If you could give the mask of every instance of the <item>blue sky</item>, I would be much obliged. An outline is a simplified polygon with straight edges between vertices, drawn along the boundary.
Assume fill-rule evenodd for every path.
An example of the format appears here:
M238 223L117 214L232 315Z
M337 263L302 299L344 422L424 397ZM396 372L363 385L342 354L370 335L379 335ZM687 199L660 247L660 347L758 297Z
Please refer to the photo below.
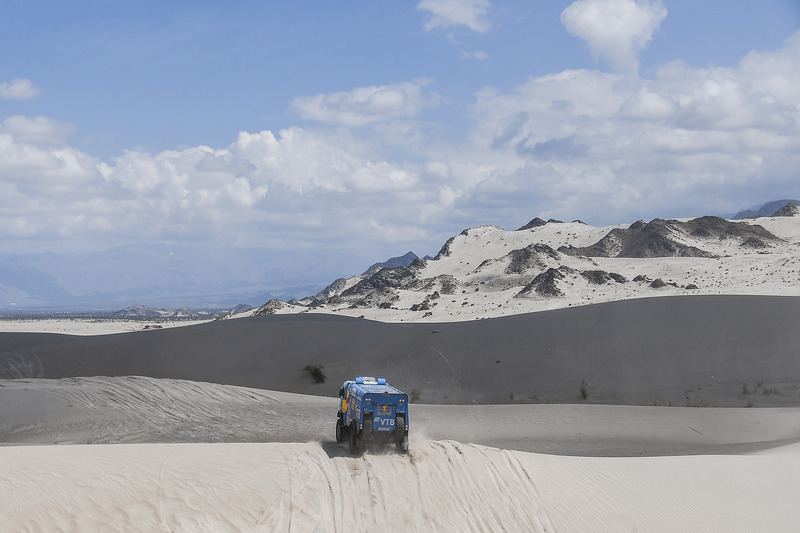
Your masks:
M733 212L767 200L800 196L800 2L793 0L737 1L596 0L556 1L423 0L416 2L43 2L34 0L4 6L0 22L0 221L0 253L98 251L119 246L176 244L259 248L268 256L303 250L349 250L356 265L412 251L434 254L445 239L467 227L490 223L513 230L535 216L583 220L594 225Z

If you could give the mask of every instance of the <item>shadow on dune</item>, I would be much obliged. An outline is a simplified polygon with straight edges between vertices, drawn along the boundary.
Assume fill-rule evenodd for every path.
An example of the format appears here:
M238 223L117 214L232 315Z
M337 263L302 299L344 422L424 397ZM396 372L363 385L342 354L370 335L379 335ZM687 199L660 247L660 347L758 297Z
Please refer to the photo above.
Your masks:
M424 403L602 402L643 404L692 401L691 391L715 405L739 406L764 400L768 389L788 405L800 405L800 298L757 296L692 296L630 300L492 319L451 323L385 323L321 314L280 315L221 321L188 327L92 337L0 333L0 378L142 375L203 381L334 397L341 382L356 374L383 375ZM328 381L316 385L303 369L307 365L321 365Z

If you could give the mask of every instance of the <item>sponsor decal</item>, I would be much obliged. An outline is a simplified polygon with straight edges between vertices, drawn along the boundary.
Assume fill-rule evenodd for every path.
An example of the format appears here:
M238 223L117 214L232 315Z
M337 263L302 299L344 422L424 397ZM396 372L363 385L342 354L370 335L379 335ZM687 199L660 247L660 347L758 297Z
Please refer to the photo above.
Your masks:
M382 405L378 407L378 413L382 415L386 415L391 413L391 406Z

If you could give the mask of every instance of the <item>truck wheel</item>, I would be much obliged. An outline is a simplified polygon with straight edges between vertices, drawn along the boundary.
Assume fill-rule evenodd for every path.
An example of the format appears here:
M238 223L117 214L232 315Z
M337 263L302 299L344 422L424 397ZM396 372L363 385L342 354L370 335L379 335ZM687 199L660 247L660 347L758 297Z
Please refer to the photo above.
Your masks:
M401 441L397 441L396 444L396 448L398 452L403 454L407 453L409 448L408 438L406 435Z
M357 428L354 421L353 424L348 428L349 436L349 447L350 453L354 455L358 453L359 445L359 440Z
M408 448L408 439L405 433L406 432L405 417L403 416L399 416L396 418L395 429L395 442L397 451L403 453L407 452Z
M361 441L363 446L368 446L371 441L373 433L373 414L364 414L362 429Z
M337 417L336 428L336 443L342 443L347 437L347 427L342 425L342 419Z

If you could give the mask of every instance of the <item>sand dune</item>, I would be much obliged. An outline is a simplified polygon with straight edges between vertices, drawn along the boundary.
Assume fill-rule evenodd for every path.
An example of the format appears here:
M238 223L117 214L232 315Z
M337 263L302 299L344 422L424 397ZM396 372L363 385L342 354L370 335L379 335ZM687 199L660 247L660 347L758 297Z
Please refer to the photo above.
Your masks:
M208 322L211 320L178 320L156 319L151 320L115 318L16 318L12 315L0 316L0 331L6 332L39 334L43 333L54 334L89 336L142 331L151 328L161 329L190 326Z
M373 528L412 531L622 531L675 532L796 531L800 510L797 506L800 450L793 448L769 455L605 459L549 456L503 450L449 441L415 441L410 455L368 455L357 458L329 454L320 444L174 444L0 448L0 513L8 530L267 531L365 531Z
M800 516L800 389L800 329L796 328L800 297L702 297L645 299L464 323L430 324L390 324L326 315L256 317L173 329L86 337L16 333L0 333L0 376L0 390L0 487L0 512L4 530L341 531L388 529L407 531L796 531ZM355 458L333 440L337 382L356 373L382 374L428 403L412 405L410 454L372 452ZM301 369L306 364L323 364L329 382L315 385ZM677 407L646 406L642 403L672 404ZM578 390L585 380L587 399Z
M800 297L698 296L641 299L469 322L433 324L390 324L330 315L282 315L223 321L182 328L90 337L51 336L0 332L0 378L145 375L202 381L333 397L340 383L356 374L383 375L424 403L570 403L579 402L687 406L800 406L800 330L795 322L800 313ZM321 364L329 382L316 385L301 369ZM586 398L581 398L581 384L586 381Z
M0 443L35 444L57 444L261 442L319 442L328 448L334 445L333 423L338 404L335 397L328 398L180 380L137 377L0 381ZM515 450L562 455L621 456L741 453L771 448L800 440L800 408L716 409L591 405L414 405L411 420L413 433L430 440L453 440Z
M572 405L464 406L413 406L411 448L408 456L377 450L355 458L333 440L334 399L179 380L130 377L0 381L0 442L94 442L135 444L2 446L0 450L0 508L4 530L253 531L360 531L385 528L406 531L684 531L795 531L800 515L800 446L779 446L800 440L800 409L715 409ZM657 455L661 453L702 453L706 455L658 457L597 457L593 455ZM550 454L521 451L549 447ZM561 452L585 455L579 458L552 454ZM756 449L767 450L757 454L741 454Z

